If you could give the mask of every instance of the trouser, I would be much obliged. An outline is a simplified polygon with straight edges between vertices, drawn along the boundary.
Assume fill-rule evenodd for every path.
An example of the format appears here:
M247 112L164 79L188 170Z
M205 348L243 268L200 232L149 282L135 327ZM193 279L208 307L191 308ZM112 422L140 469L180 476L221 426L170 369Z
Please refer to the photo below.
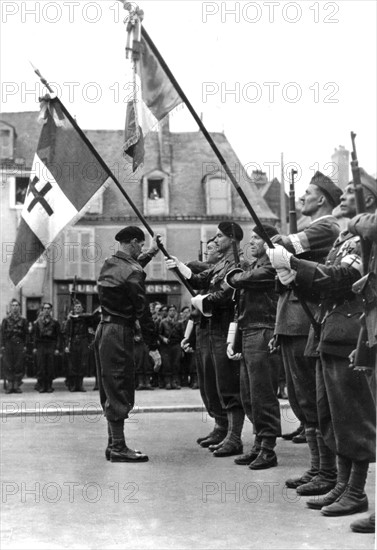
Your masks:
M160 348L161 357L162 361L162 374L167 377L171 377L176 378L180 376L181 368L181 364L182 350L179 343L175 344L162 344Z
M376 410L374 398L374 377L359 373L349 368L349 359L321 353L321 360L317 362L317 394L319 421L320 429L326 444L333 452L355 461L375 462L376 434Z
M135 372L138 375L146 375L151 376L153 373L153 369L151 361L151 357L149 355L148 348L143 341L134 343Z
M209 333L209 328L207 324L204 328L197 326L196 331L196 352L195 350L199 388L202 400L207 411L210 416L215 419L216 423L220 426L226 427L228 422L226 412L222 405L218 391L217 384L215 366L210 352Z
M307 336L290 336L280 335L279 340L286 376L287 389L289 402L293 412L298 419L307 427L314 427L318 426L318 418L316 398L316 359L312 357L305 357L304 353L307 341Z
M55 376L55 357L56 343L52 342L53 343L41 343L37 345L37 377L38 385L42 388L48 389L52 386L52 382Z
M273 329L265 328L251 328L242 331L242 354L240 382L241 396L242 403L245 413L253 425L258 439L269 438L275 438L281 435L280 412L280 407L276 392L279 376L280 358L275 355L271 355L268 350L268 343L273 336Z
M88 346L89 343L87 338L77 337L73 337L70 347L70 353L66 356L68 369L67 381L68 387L78 389L82 387L83 379L87 372L89 351Z
M25 372L25 343L18 339L13 339L5 344L5 349L3 355L3 378L9 382L20 385Z
M134 343L134 333L132 327L114 323L101 321L97 328L95 339L95 354L100 400L105 415L108 421L115 422L126 419L134 406L135 388Z

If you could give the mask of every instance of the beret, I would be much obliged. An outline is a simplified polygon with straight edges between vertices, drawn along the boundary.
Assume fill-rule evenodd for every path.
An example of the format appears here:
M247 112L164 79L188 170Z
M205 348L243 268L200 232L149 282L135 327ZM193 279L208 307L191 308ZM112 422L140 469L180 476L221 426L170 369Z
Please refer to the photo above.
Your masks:
M269 224L261 224L267 235L270 239L274 236L278 234L279 234L277 228ZM251 230L255 233L261 238L264 239L264 235L260 232L260 230L257 225Z
M139 227L135 226L127 226L118 232L115 237L115 240L119 242L129 242L133 239L135 238L139 241L144 241L145 237L144 233Z
M338 206L340 203L340 198L343 192L341 188L334 184L334 183L330 178L326 176L321 172L317 171L314 175L310 183L311 184L315 185L323 191L328 199L334 207Z
M360 171L360 175L361 185L365 188L369 190L374 196L377 200L377 180L371 176L361 167L359 169Z
M234 237L237 241L241 241L243 238L243 231L241 227L236 223L235 222L223 221L218 225L218 229L229 238L233 238L233 230L234 232Z

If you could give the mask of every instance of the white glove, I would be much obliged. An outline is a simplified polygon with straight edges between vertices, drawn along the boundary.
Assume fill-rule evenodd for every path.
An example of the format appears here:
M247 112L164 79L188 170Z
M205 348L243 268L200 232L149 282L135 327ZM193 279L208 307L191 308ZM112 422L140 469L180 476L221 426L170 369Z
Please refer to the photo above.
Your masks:
M154 366L153 368L154 372L159 372L160 368L162 363L161 356L158 350L153 350L155 351L149 351L149 354L152 358L154 362Z
M286 269L278 269L277 272L278 277L281 283L286 286L293 282L295 279L297 273L295 270L291 269L290 270Z
M284 269L291 270L290 262L290 258L292 254L286 250L283 246L279 245L275 245L273 249L272 249L265 245L266 253L270 260L273 267L277 270Z
M234 353L233 345L229 343L227 346L227 355L230 360L238 361L239 360L242 358L242 354L240 353Z
M174 256L169 257L171 258L165 258L165 261L167 269L172 269L177 268L180 272L186 279L190 279L192 274L192 270Z
M207 312L209 311L204 312L203 307L203 303L204 299L209 295L199 295L199 294L191 298L191 301L192 305L206 317L210 317L212 316L212 312Z

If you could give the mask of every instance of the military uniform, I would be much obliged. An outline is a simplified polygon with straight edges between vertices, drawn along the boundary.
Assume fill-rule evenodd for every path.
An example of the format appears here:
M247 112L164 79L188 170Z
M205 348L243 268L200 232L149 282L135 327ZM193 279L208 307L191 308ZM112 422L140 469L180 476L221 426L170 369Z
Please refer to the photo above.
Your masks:
M277 437L281 435L280 408L277 393L280 361L278 356L269 354L268 345L273 336L276 315L277 297L275 289L275 277L276 273L267 256L263 255L251 264L241 264L244 273L227 274L227 282L235 289L240 290L238 310L238 327L242 335L241 386L241 398L244 409L255 430L255 441L251 452L234 461L238 464L249 464L251 469L262 469L277 465L276 456L274 452Z
M25 354L28 335L28 331L27 320L19 315L11 314L3 319L1 329L1 339L3 370L3 376L6 383L6 389L7 393L15 392L20 393L20 386L22 383L22 379L25 373Z
M67 357L67 386L70 391L85 391L83 387L83 380L88 371L89 349L89 334L88 330L92 323L92 316L89 314L70 315L64 329L65 334L66 346L69 350Z
M376 414L373 388L371 379L349 368L349 355L356 346L360 327L360 318L363 312L362 298L352 292L352 284L360 278L362 271L360 252L360 239L346 231L341 233L328 255L325 265L308 262L292 257L290 261L292 269L297 271L295 279L298 287L314 289L321 294L321 306L320 310L321 332L319 345L320 359L317 364L317 401L320 430L327 446L336 452L338 460L338 477L336 486L322 501L322 514L331 516L366 511L368 504L364 489L369 462L375 462L376 430Z
M41 392L53 392L52 384L55 374L55 356L59 350L61 345L61 332L59 322L51 317L45 318L41 315L34 323L33 337L34 349L36 349L37 379L36 389Z
M242 452L241 435L244 416L240 393L240 368L239 361L231 361L226 354L228 327L234 316L234 304L232 300L233 291L229 288L225 289L223 283L226 273L235 267L234 254L230 254L214 266L199 274L193 274L189 281L195 289L205 290L207 294L203 301L204 308L210 308L212 315L208 321L208 339L204 340L205 333L201 331L200 337L201 353L204 376L208 382L205 386L208 400L212 399L211 394L216 387L222 409L226 410L228 422L228 431L225 441L231 443L228 447L233 446ZM221 448L215 451L215 456L227 456L221 454ZM216 422L221 422L220 417L216 417ZM209 410L214 409L209 403Z
M110 421L117 421L126 419L134 405L135 378L134 355L134 333L135 321L139 320L144 341L150 350L157 349L158 345L156 330L146 301L144 284L145 274L139 263L130 256L119 250L115 255L105 261L98 279L98 289L102 316L96 332L95 343L95 352L101 403L106 417Z

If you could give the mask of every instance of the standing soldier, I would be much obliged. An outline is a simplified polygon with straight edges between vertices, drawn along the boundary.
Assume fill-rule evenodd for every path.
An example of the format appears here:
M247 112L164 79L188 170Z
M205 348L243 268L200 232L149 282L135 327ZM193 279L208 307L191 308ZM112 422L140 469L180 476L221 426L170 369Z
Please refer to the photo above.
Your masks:
M365 374L349 368L349 355L356 347L360 326L360 317L363 312L363 304L360 296L352 292L352 284L359 280L363 270L361 258L360 238L344 230L335 242L324 264L298 259L281 246L267 251L272 263L277 270L282 270L280 276L285 285L294 280L299 288L315 289L321 296L321 307L320 311L321 329L319 345L320 358L317 362L317 399L320 430L327 446L337 455L338 470L336 486L321 498L307 501L310 508L321 509L322 514L328 516L340 516L366 511L368 507L368 499L364 491L369 464L375 461L376 431L376 416L374 388ZM377 185L375 180L367 175L362 175L361 180L367 212L374 212L377 205ZM350 218L356 215L355 189L352 181L342 194L340 207L343 216Z
M263 237L256 225L251 232L250 251L254 260L242 262L241 269L237 268L227 274L226 281L234 290L240 290L238 309L238 327L242 335L242 351L240 384L242 403L246 414L253 425L256 434L254 444L251 451L235 459L235 464L248 465L251 470L265 469L277 466L277 458L275 453L276 439L281 435L280 408L276 390L278 385L280 361L278 355L270 355L268 345L273 335L276 316L277 296L275 289L275 279L276 273L265 251ZM278 233L275 227L265 224L263 227L270 239ZM228 357L232 358L235 352L234 345L228 343Z
M124 432L124 421L128 416L134 405L135 390L134 343L135 321L139 321L144 341L156 366L162 361L157 349L158 338L147 302L144 283L145 273L137 260L144 246L145 238L143 231L136 226L128 226L117 233L115 238L120 244L120 250L110 258L106 259L98 279L98 290L101 309L101 320L96 332L95 343L95 351L101 404L108 423L109 442L105 454L106 458L112 462L148 462L148 456L129 448L126 444Z
M61 342L61 332L59 322L52 317L52 304L48 302L42 303L42 310L38 318L34 323L33 339L34 345L33 352L36 356L37 370L37 382L35 389L41 393L50 393L54 391L52 384L55 374L54 362L55 356L59 355L59 351Z
M164 377L165 385L165 390L176 389L182 389L179 383L180 371L180 364L182 351L180 345L183 336L177 331L178 318L177 320L177 311L175 305L168 306L168 314L166 318L162 320L159 326L159 330L160 350L162 362L162 373Z
M310 469L300 476L286 480L287 487L296 488L299 495L315 495L327 493L336 483L336 458L324 443L318 427L318 417L316 401L316 354L315 347L307 348L308 337L310 328L310 321L299 301L294 288L282 286L278 302L275 335L280 346L286 374L288 397L292 409L297 418L304 424L306 437L309 448L311 462ZM341 191L330 179L318 171L312 179L301 200L303 204L302 214L311 218L311 224L303 231L285 236L280 235L272 239L300 258L320 262L324 261L339 232L339 226L336 218L332 215L332 211L339 203ZM307 304L314 315L318 307L319 299L315 292L301 287L299 290L300 296Z
M20 387L24 373L24 363L28 333L28 325L27 320L20 315L20 303L14 298L10 303L10 312L8 316L3 319L1 329L1 351L3 363L3 374L6 388L5 393L22 393Z
M189 279L190 283L195 288L206 290L207 294L195 296L192 300L193 305L205 315L209 316L209 352L214 368L212 372L222 407L226 410L228 423L227 434L219 444L210 447L215 457L225 457L242 453L243 448L241 437L244 420L244 411L241 403L240 392L240 373L239 362L231 361L227 355L227 335L229 325L234 315L234 304L232 300L232 291L229 286L224 284L224 278L227 272L236 266L233 249L233 241L238 248L243 236L243 232L240 226L233 222L220 222L214 241L223 257L221 261L213 267L199 274L193 274L191 270L176 258L165 260L169 269L177 267L184 276Z
M67 322L65 326L65 338L66 342L65 351L67 358L68 368L67 385L70 392L85 392L83 385L83 381L84 377L87 373L89 353L89 328L92 324L93 316L90 314L85 314L81 302L75 299L73 311L69 313Z

